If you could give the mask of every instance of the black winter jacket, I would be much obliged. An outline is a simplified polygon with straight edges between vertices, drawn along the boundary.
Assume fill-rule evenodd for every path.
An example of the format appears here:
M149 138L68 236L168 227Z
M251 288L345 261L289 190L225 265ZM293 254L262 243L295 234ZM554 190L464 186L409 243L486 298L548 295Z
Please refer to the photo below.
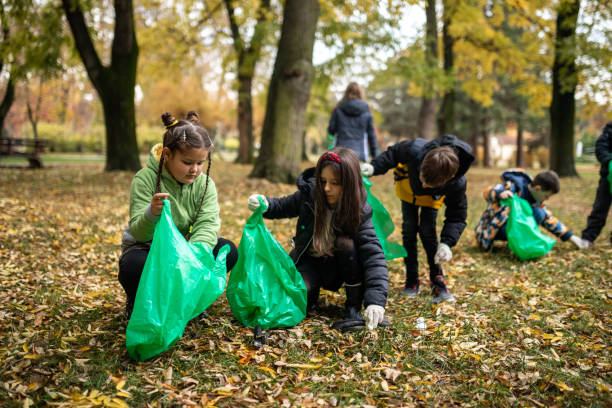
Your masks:
M297 180L298 191L291 195L280 198L274 198L266 197L269 204L268 210L263 214L264 218L273 219L298 217L294 240L295 248L289 253L297 266L301 257L306 252L312 241L314 230L314 167L304 171ZM380 243L375 233L372 221L372 209L366 201L361 208L361 223L356 234L352 237L355 241L356 248L364 274L364 303L366 307L371 304L385 306L388 292L388 270L384 254ZM335 230L336 234L344 234L340 231Z
M597 159L601 164L600 175L607 176L609 169L609 162L612 158L612 122L609 122L604 128L603 132L599 137L596 142L596 148L595 152Z
M336 139L335 145L352 149L357 155L361 161L366 161L377 156L380 152L378 146L373 123L373 118L367 103L360 99L349 99L340 103L333 111L330 120L328 128L328 134L334 135ZM367 147L366 144L366 134L367 136ZM367 150L369 146L369 156Z
M410 185L415 195L432 195L435 199L445 195L444 202L446 206L444 224L441 234L441 242L453 247L457 242L466 226L467 210L466 183L465 174L474 160L470 145L462 141L453 135L444 135L430 141L419 138L412 140L400 142L388 148L385 152L374 159L371 163L374 168L374 175L383 174L401 163L408 166ZM455 176L441 187L433 188L424 188L419 178L421 164L426 153L439 146L449 146L453 148L459 157L459 168Z

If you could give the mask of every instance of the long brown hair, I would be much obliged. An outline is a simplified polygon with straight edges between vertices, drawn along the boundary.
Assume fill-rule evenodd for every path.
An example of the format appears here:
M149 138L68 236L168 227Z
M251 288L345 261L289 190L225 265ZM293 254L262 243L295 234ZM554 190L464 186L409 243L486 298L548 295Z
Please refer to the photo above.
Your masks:
M178 150L182 152L188 149L194 148L198 149L203 148L207 150L207 164L205 188L196 212L191 222L190 228L196 221L203 203L209 184L209 174L211 166L213 145L212 140L206 130L200 123L198 114L194 111L189 111L186 116L186 120L176 120L172 113L166 112L161 115L162 121L166 128L163 138L163 147L167 147L173 153ZM161 193L161 176L163 167L164 157L163 153L161 154L157 175L156 186L156 193Z
M342 147L336 147L324 154L318 160L315 170L314 205L315 221L313 239L313 246L316 251L323 254L331 255L333 250L333 242L327 242L327 232L329 228L326 224L328 211L332 211L327 201L321 179L321 173L324 168L330 167L341 182L341 195L335 209L331 227L347 235L352 236L356 234L361 223L361 208L367 197L360 171L359 159L352 150Z
M342 99L340 102L351 99L358 99L365 100L365 94L363 89L360 85L355 82L350 82L352 83L349 83L345 91Z

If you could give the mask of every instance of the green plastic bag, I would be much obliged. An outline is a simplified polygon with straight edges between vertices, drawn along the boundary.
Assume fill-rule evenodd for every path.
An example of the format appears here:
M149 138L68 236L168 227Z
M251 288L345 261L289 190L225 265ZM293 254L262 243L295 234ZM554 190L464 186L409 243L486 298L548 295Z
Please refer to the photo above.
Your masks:
M138 287L133 311L126 330L126 346L129 354L133 359L141 361L148 359L170 348L180 339L189 320L199 315L221 295L226 283L226 257L229 252L229 245L223 246L215 259L209 247L203 243L188 243L172 222L170 201L164 199L164 205L160 219L156 225L153 239Z
M231 272L226 292L226 296L232 311L237 319L247 327L259 327L266 329L277 327L289 327L294 326L304 319L306 312L307 292L305 284L293 261L265 226L262 214L268 209L260 198L260 205L249 218L244 228L238 251L239 255L237 264Z
M610 160L609 163L609 167L608 178L610 189L611 195L612 193L612 160Z
M328 150L332 150L330 149L334 148L335 142L335 136L331 134L328 134L328 138L329 142L328 146Z
M386 260L406 257L407 253L404 247L397 243L388 241L387 239L394 230L394 224L388 212L377 198L370 191L372 184L370 180L362 176L365 187L368 194L367 201L373 209L372 221L373 221L375 231L383 249Z
M512 198L501 200L502 204L510 207L509 217L506 226L507 239L509 248L520 260L526 260L536 258L544 255L550 251L554 245L556 241L552 238L545 235L541 232L533 216L533 212L529 203L515 194Z

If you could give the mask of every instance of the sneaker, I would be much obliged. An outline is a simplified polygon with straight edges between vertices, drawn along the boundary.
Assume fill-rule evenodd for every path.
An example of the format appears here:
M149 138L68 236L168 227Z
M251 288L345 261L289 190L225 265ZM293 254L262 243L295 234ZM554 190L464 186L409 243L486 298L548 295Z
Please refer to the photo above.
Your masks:
M407 298L415 298L418 296L419 292L419 287L415 285L416 286L408 287L404 288L401 293Z
M437 304L443 302L453 302L456 300L453 295L452 295L448 289L438 290L436 291L437 288L434 288L433 295L435 296L429 302Z

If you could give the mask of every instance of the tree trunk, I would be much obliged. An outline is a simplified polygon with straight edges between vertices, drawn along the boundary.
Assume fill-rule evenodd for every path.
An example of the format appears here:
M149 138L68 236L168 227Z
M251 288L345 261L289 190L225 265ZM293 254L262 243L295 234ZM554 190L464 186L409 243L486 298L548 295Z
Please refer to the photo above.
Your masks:
M15 85L10 75L6 87L5 94L0 105L0 136L1 138L4 127L4 122L13 103L15 98Z
M252 76L239 76L238 105L238 120L239 142L238 156L236 160L237 163L251 163L253 158L254 144L253 139L252 94Z
M436 105L434 97L434 83L431 76L426 79L423 92L422 102L418 118L418 126L419 136L428 140L432 139L435 135ZM436 0L426 0L426 64L431 71L435 70L438 66L438 38L436 8Z
M492 167L492 160L490 148L490 142L489 121L486 110L480 108L481 114L481 124L480 129L483 142L483 166L487 168Z
M516 162L516 166L520 168L524 167L525 165L524 145L523 124L522 111L519 110L517 121L517 143Z
M284 7L283 20L277 55L267 97L266 112L262 132L261 148L251 176L265 178L273 182L294 183L300 171L300 160L302 156L302 145L301 140L306 121L305 114L313 78L313 69L312 58L317 22L320 10L319 2L315 0L287 0Z
M453 75L454 55L453 50L454 40L450 33L451 17L453 12L450 8L448 0L443 0L443 56L444 60L443 63L445 74L449 78ZM438 130L440 134L455 133L455 87L453 79L451 87L444 94L438 117Z
M552 75L553 94L550 109L551 132L550 147L550 167L562 177L577 176L574 160L574 132L575 110L575 93L578 75L576 67L576 28L580 5L580 0L562 0L559 5L556 23L555 54Z
M135 109L134 100L138 51L134 25L132 0L114 0L115 16L115 27L111 53L111 63L109 67L103 66L94 47L86 25L83 13L77 0L62 0L63 7L75 41L76 47L87 71L89 77L101 100L103 107L106 131L106 170L138 170L142 167L139 159L136 135Z

